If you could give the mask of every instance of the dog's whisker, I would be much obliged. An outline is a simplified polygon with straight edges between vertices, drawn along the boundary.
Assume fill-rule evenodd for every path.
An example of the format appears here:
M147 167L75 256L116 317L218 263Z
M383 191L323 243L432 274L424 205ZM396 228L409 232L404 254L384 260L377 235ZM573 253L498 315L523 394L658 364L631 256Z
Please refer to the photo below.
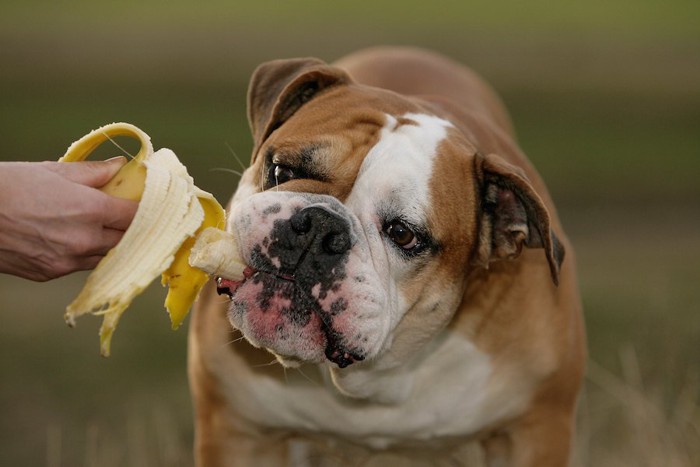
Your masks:
M275 359L271 361L272 362L262 364L254 365L251 366L254 368L267 367L272 366L280 363L276 360L278 359Z
M230 298L226 297L219 297L213 301L217 304L229 303L231 300Z
M263 167L260 174L260 188L262 192L265 188L265 168Z
M230 342L230 344L234 344L242 341L245 340L245 336L241 335L241 336L235 339L232 339Z
M243 340L245 340L245 337L243 336L237 338L229 340L225 342L221 345L221 349L223 349L231 345L235 345L242 341Z
M247 170L245 165L235 151L228 142L225 142L225 144L229 151L230 151L234 158L240 166L243 171Z
M296 369L298 373L302 375L305 379L314 385L319 385L318 381L316 381L311 378L307 375L301 370L301 367L297 367Z
M242 173L236 170L228 168L223 168L219 167L217 168L211 168L210 171L213 172L218 171L231 173L238 176L238 177L242 177Z

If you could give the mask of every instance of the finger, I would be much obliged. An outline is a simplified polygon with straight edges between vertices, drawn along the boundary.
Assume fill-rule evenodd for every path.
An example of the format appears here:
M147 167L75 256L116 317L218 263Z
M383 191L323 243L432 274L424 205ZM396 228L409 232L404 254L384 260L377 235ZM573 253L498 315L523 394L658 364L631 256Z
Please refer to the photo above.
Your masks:
M45 162L44 165L47 169L59 174L70 181L91 187L98 188L106 184L126 162L125 156L119 156L103 161L58 162Z
M139 204L137 201L127 200L111 196L107 196L107 200L104 204L104 208L102 211L102 225L107 228L123 231L127 230L135 215Z
M93 232L89 241L83 242L78 252L72 255L72 258L79 260L92 256L104 256L119 243L125 232L120 230L105 228L103 228L98 231Z
M86 252L86 256L99 255L105 255L119 243L125 232L121 230L107 228L103 228L102 231L100 241L92 248Z
M76 261L74 271L91 270L96 268L99 263L104 257L104 255L94 255L88 256L83 257Z

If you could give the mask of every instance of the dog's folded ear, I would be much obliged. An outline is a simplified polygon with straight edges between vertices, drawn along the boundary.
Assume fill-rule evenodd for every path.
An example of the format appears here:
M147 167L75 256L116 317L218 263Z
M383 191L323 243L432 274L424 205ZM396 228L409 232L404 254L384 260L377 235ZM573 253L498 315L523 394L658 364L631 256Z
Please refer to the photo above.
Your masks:
M303 105L323 90L333 86L350 82L350 77L344 71L339 68L328 65L322 61L314 58L303 58L299 59L277 60L264 63L257 68L251 78L247 99L247 106L248 118L254 139L254 155L268 136L286 121Z
M490 154L485 156L477 154L475 162L477 176L481 193L481 215L477 249L474 261L476 265L488 268L489 262L506 259L513 259L520 255L523 246L531 248L543 248L549 264L552 280L558 285L560 268L564 257L564 249L551 228L549 212L521 169L507 162L497 155Z

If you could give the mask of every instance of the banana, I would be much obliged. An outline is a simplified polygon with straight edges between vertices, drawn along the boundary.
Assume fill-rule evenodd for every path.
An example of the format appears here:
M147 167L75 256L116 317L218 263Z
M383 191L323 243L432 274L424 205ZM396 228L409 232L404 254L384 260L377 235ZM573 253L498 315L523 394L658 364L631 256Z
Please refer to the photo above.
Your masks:
M174 330L181 324L202 287L208 279L208 274L189 265L189 257L196 238L202 231L223 229L225 222L225 211L212 195L197 188L187 170L172 151L164 148L154 152L149 136L132 124L114 123L93 131L71 145L59 162L82 161L100 145L115 136L126 135L139 140L141 144L138 154L130 161L101 189L110 195L140 201L133 221L118 244L106 255L88 277L85 285L73 302L66 307L65 320L72 327L77 317L89 313L103 316L100 337L101 355L110 355L111 338L121 316L136 295L142 292L158 275L162 274L162 284L169 287L165 303Z
M145 186L146 170L144 163L145 159L153 153L153 147L149 136L137 127L124 123L114 123L97 129L71 144L64 156L60 157L59 162L70 162L81 161L88 157L97 147L116 136L129 136L138 140L141 144L140 150L134 158L122 167L116 175L100 189L105 193L122 198L136 201L140 201Z
M188 313L191 305L204 285L209 279L207 272L192 267L189 260L191 251L196 239L200 238L203 231L214 230L222 232L225 215L223 208L210 194L197 189L197 196L204 213L203 221L193 237L187 238L175 255L173 262L169 268L162 275L162 284L170 287L165 303L171 319L172 328L177 329Z
M228 232L213 228L205 228L198 236L192 248L189 260L190 265L199 269L211 275L218 276L235 281L243 279L245 270L247 266L239 257L239 247L235 236Z

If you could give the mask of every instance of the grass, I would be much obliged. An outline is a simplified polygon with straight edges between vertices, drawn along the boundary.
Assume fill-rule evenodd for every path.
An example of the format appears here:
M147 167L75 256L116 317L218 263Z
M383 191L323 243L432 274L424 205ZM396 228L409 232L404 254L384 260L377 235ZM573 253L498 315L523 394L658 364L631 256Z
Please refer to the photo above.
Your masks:
M217 169L240 169L237 159L248 160L251 143L245 116L245 86L253 67L265 59L313 54L329 61L355 48L378 43L404 43L436 48L472 65L493 83L511 109L522 145L548 183L577 252L591 358L587 383L581 403L576 466L689 465L700 456L700 362L696 359L700 328L700 292L698 288L700 201L700 32L696 25L700 3L687 0L657 1L525 2L367 2L340 4L306 0L294 2L207 2L194 9L187 2L90 2L83 0L59 3L7 0L0 7L0 88L3 97L0 106L0 161L57 159L72 141L97 126L117 120L135 123L150 134L156 147L170 147L182 158L199 184L224 202L235 187L237 176ZM86 275L80 274L40 285L2 275L0 279L0 447L0 465L93 466L191 466L192 417L185 372L186 328L172 333L161 304L165 293L157 284L136 300L115 334L112 358L99 358L96 318L81 318L76 329L65 328L61 318L64 306L76 295Z
M686 374L681 388L669 396L667 387L657 381L651 384L642 378L640 364L633 347L622 347L620 354L623 374L620 376L592 362L588 366L588 382L581 402L579 429L577 440L576 465L613 467L633 465L641 467L669 466L680 467L690 467L700 456L700 402L698 395L700 380L698 373Z

